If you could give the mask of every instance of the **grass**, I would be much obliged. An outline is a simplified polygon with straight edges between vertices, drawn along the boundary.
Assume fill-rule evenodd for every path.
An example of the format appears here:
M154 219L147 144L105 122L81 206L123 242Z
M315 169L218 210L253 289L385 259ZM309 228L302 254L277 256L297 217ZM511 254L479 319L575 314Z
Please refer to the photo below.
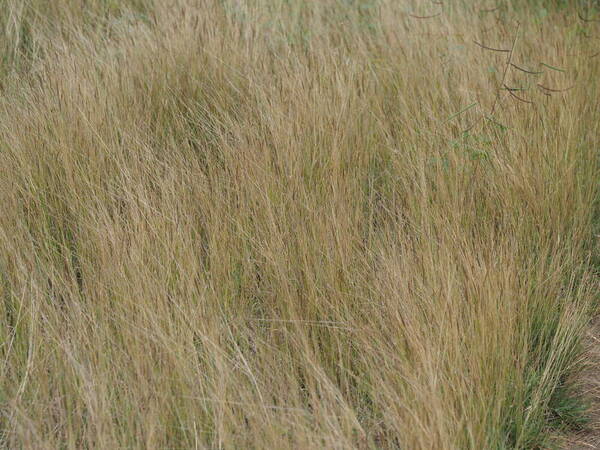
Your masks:
M316 2L218 0L158 2L148 0L59 2L8 0L0 10L0 262L0 445L9 448L537 448L552 445L552 435L585 425L585 400L574 397L567 382L578 369L581 336L598 302L594 212L598 197L598 58L594 58L596 23L579 20L576 8L558 8L504 4L490 13L463 1L445 5L406 1L328 0Z

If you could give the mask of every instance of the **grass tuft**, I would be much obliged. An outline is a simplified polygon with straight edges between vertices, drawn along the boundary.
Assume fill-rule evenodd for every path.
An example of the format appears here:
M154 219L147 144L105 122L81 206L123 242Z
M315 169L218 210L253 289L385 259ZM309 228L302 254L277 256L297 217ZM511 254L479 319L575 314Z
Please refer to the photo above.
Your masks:
M551 445L554 434L585 427L586 405L569 384L578 370L583 332L598 304L598 158L598 58L592 58L595 11L547 1L498 3L337 0L306 2L280 0L69 1L5 0L0 10L0 330L0 446L8 448L348 448L467 449L540 448Z

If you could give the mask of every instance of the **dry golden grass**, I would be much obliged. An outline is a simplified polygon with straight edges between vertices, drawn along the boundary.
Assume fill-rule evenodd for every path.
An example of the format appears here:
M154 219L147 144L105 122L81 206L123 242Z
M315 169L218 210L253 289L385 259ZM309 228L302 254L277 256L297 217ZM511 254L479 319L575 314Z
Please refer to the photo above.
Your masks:
M218 448L296 449L337 448L472 449L531 448L547 445L550 434L578 425L582 417L565 383L580 361L580 340L594 305L598 281L590 258L598 183L599 86L598 23L578 20L576 9L501 8L490 13L473 6L389 0L168 0L85 1L5 0L0 9L0 276L0 445L11 448Z

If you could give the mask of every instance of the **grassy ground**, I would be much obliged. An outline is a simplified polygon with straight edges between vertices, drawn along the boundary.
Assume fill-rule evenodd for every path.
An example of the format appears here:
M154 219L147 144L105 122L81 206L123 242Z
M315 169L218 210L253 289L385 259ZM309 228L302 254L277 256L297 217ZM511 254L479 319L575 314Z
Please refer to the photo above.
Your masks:
M594 306L598 283L590 256L598 181L599 24L593 8L516 7L506 3L351 0L294 1L278 0L60 0L3 0L0 17L0 445L12 448L328 448L491 449L543 447L554 433L580 427L585 417L581 400L573 397L567 380L579 367L582 335Z

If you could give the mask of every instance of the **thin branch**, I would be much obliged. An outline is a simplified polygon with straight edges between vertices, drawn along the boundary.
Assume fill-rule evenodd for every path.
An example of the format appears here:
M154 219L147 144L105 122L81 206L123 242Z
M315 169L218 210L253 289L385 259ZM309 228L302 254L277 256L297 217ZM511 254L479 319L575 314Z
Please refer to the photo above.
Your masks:
M499 52L510 53L511 51L512 50L502 49L498 49L489 47L482 44L474 40L473 42L480 47L485 49L488 50Z
M546 87L538 83L537 86L545 90L545 91L554 92L564 92L569 90L576 86L574 85L568 88L562 89L554 89Z
M522 102L530 104L533 104L533 102L526 100L518 96L511 91L509 89L509 94L516 99Z
M512 88L504 84L504 89L510 91L522 91L529 90L526 88Z
M511 66L525 73L531 74L534 75L538 75L543 73L543 71L541 72L530 71L518 66L513 63L510 63Z
M501 82L501 86L505 84L507 74L511 64L520 28L520 23L518 23L517 28L509 54L507 62L505 66ZM493 116L494 112L499 100L501 91L502 90L498 89L497 94L490 112L490 116Z

